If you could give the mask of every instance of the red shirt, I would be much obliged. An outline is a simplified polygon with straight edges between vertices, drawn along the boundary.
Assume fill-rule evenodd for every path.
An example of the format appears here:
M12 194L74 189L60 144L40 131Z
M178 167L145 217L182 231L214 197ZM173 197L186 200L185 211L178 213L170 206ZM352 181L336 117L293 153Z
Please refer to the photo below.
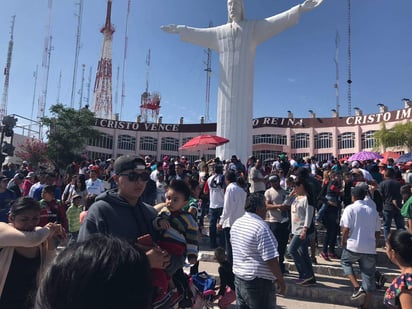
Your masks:
M62 205L60 200L53 199L52 201L48 202L42 199L40 202L41 208L40 217L40 221L39 225L41 226L45 226L46 224L50 222L57 223L61 224L66 231L68 231L68 224L65 209L66 208Z

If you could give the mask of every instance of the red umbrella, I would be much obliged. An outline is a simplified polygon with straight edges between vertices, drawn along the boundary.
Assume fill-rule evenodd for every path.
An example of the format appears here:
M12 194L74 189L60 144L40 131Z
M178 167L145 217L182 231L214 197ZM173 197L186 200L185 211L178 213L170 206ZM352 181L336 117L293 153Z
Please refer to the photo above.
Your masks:
M350 157L347 156L340 158L339 161L342 165L345 161L348 161L348 158Z
M388 159L391 158L395 160L399 158L400 156L400 154L396 152L391 151L387 151L383 153L382 152L383 159L380 161L385 164L386 164Z
M183 146L178 149L182 150L195 151L204 150L222 145L228 142L229 142L229 140L225 138L217 136L211 135L202 135L195 137L190 140L183 145Z

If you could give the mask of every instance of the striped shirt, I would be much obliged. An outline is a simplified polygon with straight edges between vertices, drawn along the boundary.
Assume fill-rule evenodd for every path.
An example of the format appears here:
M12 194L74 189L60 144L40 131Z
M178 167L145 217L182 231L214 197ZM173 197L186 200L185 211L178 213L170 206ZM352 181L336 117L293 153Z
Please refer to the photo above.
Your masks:
M198 227L197 223L195 219L192 215L186 212L182 211L171 213L165 206L159 213L158 217L154 221L154 227L158 229L158 220L163 219L169 220L170 228L166 230L161 232L160 240L167 241L178 244L182 244L186 246L186 255L198 255Z
M273 259L279 256L277 249L278 245L277 241L267 224L261 217L254 213L246 212L242 217L235 221L231 228L230 233L233 255L233 271L236 276L244 280L252 280L256 278L271 280L275 280L276 278L267 265L266 261Z
M82 211L81 207L76 206L73 204L67 209L66 213L68 224L68 232L74 233L72 232L78 232L80 229L80 214Z

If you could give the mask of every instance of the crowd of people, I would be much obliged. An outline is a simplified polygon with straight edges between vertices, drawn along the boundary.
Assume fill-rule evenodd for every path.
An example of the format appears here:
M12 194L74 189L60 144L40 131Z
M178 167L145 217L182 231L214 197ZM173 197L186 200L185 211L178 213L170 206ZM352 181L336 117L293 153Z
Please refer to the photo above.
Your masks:
M222 285L217 296L222 309L235 298L239 308L275 308L276 293L285 294L284 275L288 274L284 261L287 256L293 259L299 274L296 284L309 288L317 283L313 267L320 260L340 260L343 270L353 289L352 299L361 301L361 308L369 308L371 294L376 288L376 246L384 246L391 261L400 267L401 274L387 290L384 302L393 308L409 308L412 298L412 263L407 252L412 242L412 170L402 177L402 171L391 161L341 162L335 159L319 163L314 157L297 160L287 158L286 154L281 154L276 160L262 161L251 156L244 165L234 154L229 161L202 158L196 162L190 162L184 157L170 158L166 155L160 163L147 156L143 158L130 155L104 161L96 160L90 164L73 161L63 173L45 168L32 169L28 161L17 167L12 164L4 165L0 177L0 261L6 271L0 272L0 308L116 308L115 298L122 298L124 308L152 308L191 307L193 299L188 277L183 271L184 264L191 264L190 274L199 272L198 254L200 237L208 234L209 244L218 261ZM316 256L319 229L325 230L320 256ZM353 269L354 263L359 263L362 277L359 283ZM58 246L67 248L54 259ZM379 243L382 224L385 242ZM205 231L204 220L207 215L209 231ZM124 285L134 281L133 289ZM397 228L391 232L393 220Z

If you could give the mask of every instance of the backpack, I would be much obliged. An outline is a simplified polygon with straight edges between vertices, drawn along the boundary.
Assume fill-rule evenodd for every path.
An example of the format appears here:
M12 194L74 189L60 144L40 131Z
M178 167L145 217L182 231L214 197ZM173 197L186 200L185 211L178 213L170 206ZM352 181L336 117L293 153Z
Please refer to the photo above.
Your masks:
M412 206L411 208L412 200L412 195L404 204L401 209L401 214L402 216L407 218L412 219Z
M207 273L208 272L203 271L193 275L192 276L191 278L192 282L196 288L196 289L202 293L209 290L214 290L215 288L216 283L216 279L212 276Z

